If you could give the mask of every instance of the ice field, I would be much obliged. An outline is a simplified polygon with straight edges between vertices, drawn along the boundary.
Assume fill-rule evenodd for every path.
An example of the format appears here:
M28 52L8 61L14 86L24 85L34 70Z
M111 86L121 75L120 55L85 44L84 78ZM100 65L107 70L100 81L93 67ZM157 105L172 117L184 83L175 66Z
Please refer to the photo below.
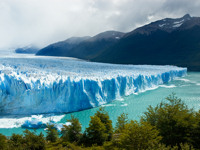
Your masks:
M174 66L161 66L139 65L119 65L89 62L76 59L67 58L45 57L41 57L30 55L2 55L0 57L0 115L15 114L30 114L53 113L67 113L86 109L99 106L128 95L156 88L160 85L170 82L175 78L184 76L187 72L187 68L181 68Z

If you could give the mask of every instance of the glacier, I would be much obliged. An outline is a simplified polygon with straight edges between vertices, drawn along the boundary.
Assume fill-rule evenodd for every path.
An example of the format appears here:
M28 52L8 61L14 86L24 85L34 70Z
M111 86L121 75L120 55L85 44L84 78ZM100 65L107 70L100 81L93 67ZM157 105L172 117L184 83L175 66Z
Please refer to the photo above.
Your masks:
M175 78L185 76L187 73L187 68L183 68L174 66L132 65L123 65L99 63L89 62L77 59L57 57L48 57L28 55L19 55L9 56L0 56L0 115L38 114L53 113L67 113L96 107L102 105L132 94L145 91L154 88L171 81Z
M55 127L60 133L65 124L67 126L71 125L71 122L61 123L56 123L55 121L51 120L50 120L47 122L46 123L41 120L42 119L37 116L36 117L32 117L26 120L25 121L21 126L22 128L29 129L34 129L45 128L45 130L47 130L47 126L49 125L53 125L54 129Z

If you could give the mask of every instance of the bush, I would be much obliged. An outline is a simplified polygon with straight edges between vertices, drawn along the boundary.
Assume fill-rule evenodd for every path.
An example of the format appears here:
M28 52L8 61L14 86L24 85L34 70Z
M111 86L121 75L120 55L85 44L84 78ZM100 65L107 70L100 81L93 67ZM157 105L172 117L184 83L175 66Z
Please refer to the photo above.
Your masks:
M173 94L166 98L167 102L163 103L161 103L154 108L150 106L147 112L145 112L145 116L143 116L142 121L148 122L149 123L153 126L154 126L159 130L160 134L162 137L162 143L172 146L176 146L177 145L180 149L180 144L183 143L191 143L191 132L193 128L195 123L195 119L193 110L188 109L186 105L179 99L174 95L176 94Z
M193 142L191 142L194 148L199 149L200 149L200 143L199 145L200 141L200 111L196 113L195 114L195 124L191 131L191 141Z
M90 146L94 144L100 145L104 145L102 144L107 140L108 136L107 132L106 134L106 129L105 125L101 122L100 118L95 115L96 116L92 116L91 119L89 126L86 130L85 136L82 136L86 139L84 144L86 145L90 145Z
M52 142L56 142L58 139L58 132L55 128L54 125L48 125L47 128L46 134L47 132L46 140Z
M11 138L10 136L9 145L9 149L13 149L22 150L25 145L25 141L23 137L23 135L16 134L12 134Z
M116 129L115 127L115 132L118 133L123 132L121 131L125 129L125 126L128 122L128 115L124 113L123 113L117 118Z
M155 147L157 147L161 139L161 136L158 136L159 133L157 129L148 123L146 122L139 123L135 121L131 121L130 123L126 124L124 128L120 134L118 140L114 141L116 146L117 144L120 148L129 150L148 149L152 149Z
M7 140L5 136L1 134L0 135L0 150L2 150L6 149L7 145Z
M61 134L62 132L62 137L63 141L76 142L80 141L80 138L82 134L81 133L81 125L78 119L73 116L71 116L71 119L66 121L71 122L71 125L68 126L64 125L64 129L63 127Z
M95 114L95 116L99 117L101 121L105 126L106 128L106 132L104 132L108 134L108 138L106 140L110 141L112 139L113 131L112 122L109 117L108 113L104 110L105 109L101 107Z
M43 134L41 133L38 135L37 135L33 132L28 131L30 130L25 130L24 133L25 134L24 139L25 143L24 145L24 149L33 150L44 150L45 148L45 139Z

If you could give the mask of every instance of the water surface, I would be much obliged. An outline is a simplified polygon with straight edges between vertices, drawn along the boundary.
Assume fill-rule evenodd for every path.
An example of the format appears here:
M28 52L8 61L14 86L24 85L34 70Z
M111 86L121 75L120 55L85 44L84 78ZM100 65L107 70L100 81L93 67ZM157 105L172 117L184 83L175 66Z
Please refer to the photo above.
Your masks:
M113 123L115 126L117 117L122 113L127 113L130 120L131 119L136 120L140 120L140 118L146 110L149 105L155 106L165 99L167 96L173 92L185 102L189 107L190 108L194 108L196 111L200 109L200 72L189 72L187 76L182 78L179 78L167 84L163 85L162 85L156 89L150 90L136 95L132 95L125 97L122 98L124 99L114 101L114 102L107 104L103 106L108 113ZM86 110L72 113L63 115L63 113L60 117L61 119L59 122L65 123L67 119L70 119L70 116L73 115L78 118L82 125L84 131L84 129L89 126L88 125L90 120L90 116L94 115L95 113L99 108L94 108ZM2 128L1 127L0 132L1 133L8 136L12 135L12 133L22 133L24 129L20 128ZM45 131L42 129L40 129L36 132ZM8 123L4 123L9 125L9 121Z

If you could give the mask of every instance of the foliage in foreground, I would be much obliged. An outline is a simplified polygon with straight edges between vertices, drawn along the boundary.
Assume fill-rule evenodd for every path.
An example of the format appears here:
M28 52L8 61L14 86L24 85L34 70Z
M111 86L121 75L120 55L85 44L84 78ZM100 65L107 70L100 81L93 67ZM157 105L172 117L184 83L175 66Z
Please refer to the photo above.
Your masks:
M144 121L150 123L151 125L156 127L160 133L159 135L163 137L162 138L161 142L167 145L168 146L175 146L177 145L180 149L180 144L183 143L189 143L194 146L194 147L199 149L200 145L196 143L200 143L199 136L200 131L199 128L200 127L199 120L199 113L195 113L192 109L188 109L188 108L185 103L182 102L181 99L178 98L173 94L166 98L167 102L163 102L158 105L154 108L150 106L142 119L142 121Z
M52 125L48 125L47 128L47 133L46 140L52 142L56 142L58 140L59 134L58 136L58 131L56 129L53 124Z
M119 136L119 141L116 141L116 145L118 145L118 147L123 148L128 150L137 149L151 149L158 146L159 141L160 143L161 137L160 135L159 137L159 133L157 129L149 124L145 122L139 123L135 121L131 121L130 123L127 123L122 131Z
M150 106L141 118L140 122L129 120L127 114L122 114L118 117L115 129L112 127L112 123L107 112L102 107L97 111L94 116L91 116L91 120L88 127L82 135L81 130L81 125L78 119L73 116L68 120L72 124L63 128L60 136L58 136L58 131L52 126L48 126L46 139L42 133L38 135L34 132L24 131L24 135L14 134L8 139L0 133L0 150L40 150L44 149L55 150L55 149L62 150L66 149L73 150L137 150L185 150L200 149L200 113L188 108L182 101L173 94L166 98L166 101L161 103L154 108Z
M67 141L72 143L75 142L79 142L82 134L81 133L81 125L78 119L73 116L72 115L70 120L66 120L72 124L68 126L64 125L64 129L63 127L61 134L62 132L62 137L61 137L63 141Z

